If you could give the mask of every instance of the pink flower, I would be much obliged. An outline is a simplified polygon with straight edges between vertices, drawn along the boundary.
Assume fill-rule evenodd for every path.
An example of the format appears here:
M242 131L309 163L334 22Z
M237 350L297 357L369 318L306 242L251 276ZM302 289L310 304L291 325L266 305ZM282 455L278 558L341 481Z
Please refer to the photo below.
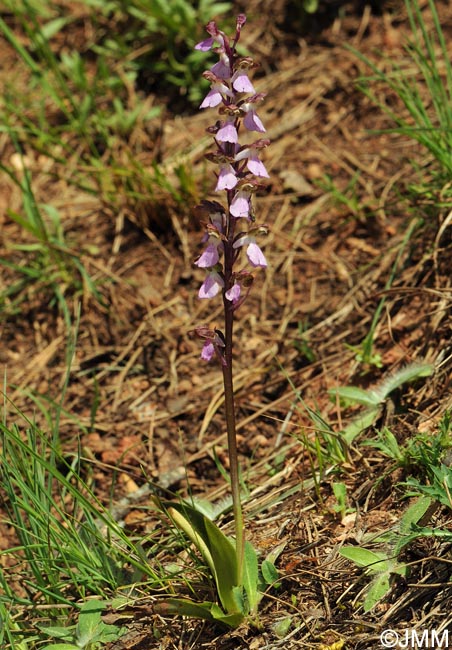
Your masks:
M215 347L212 341L208 340L206 340L204 344L200 355L202 359L208 362L212 359L215 353Z
M257 142L259 146L253 146L243 149L237 153L234 159L236 162L247 158L247 167L250 172L256 176L268 178L269 176L265 166L259 158L257 153L258 149L263 148L260 143L264 142L261 140Z
M212 331L212 337L205 340L201 353L200 357L205 361L209 362L214 356L216 354L220 360L223 366L225 363L224 358L222 352L222 348L224 348L224 343L216 331Z
M217 141L222 142L227 142L235 144L238 143L238 136L236 127L234 123L234 118L228 119L218 131L216 135Z
M254 267L258 267L267 268L267 262L265 257L263 253L260 248L254 240L254 242L250 241L246 251L246 254L250 263Z
M204 40L196 44L194 49L202 51L209 51L212 47L215 40L212 36L209 38Z
M220 55L220 60L211 67L210 71L215 74L216 77L223 80L230 79L231 75L229 58L223 51Z
M222 48L224 45L224 32L220 31L217 27L215 21L210 21L206 26L206 30L210 35L210 37L196 44L195 47L196 50L205 51L211 50L215 42L219 43Z
M231 79L232 84L234 89L238 92L251 93L255 94L255 90L252 84L247 75L245 70L239 68L234 74Z
M223 100L223 95L231 96L232 94L228 87L222 82L218 81L213 83L211 88L201 104L199 108L217 107Z
M208 244L208 245L197 261L195 263L198 267L203 268L212 268L219 262L218 243L220 242L214 243L213 242Z
M198 297L201 299L206 299L211 298L217 295L220 290L224 287L224 282L223 280L217 271L212 270L206 277L198 292Z
M266 131L264 127L262 122L256 112L253 108L249 108L247 111L243 121L245 128L250 131L264 132ZM244 109L244 105L240 108Z
M258 267L267 268L267 262L265 257L262 251L256 242L256 238L252 235L244 234L235 241L232 247L236 249L246 245L247 245L246 254L248 259L250 263L254 268Z
M231 164L227 163L228 164L221 165L220 172L218 178L217 184L215 190L218 191L226 189L232 189L236 186L238 181L235 173L234 169Z
M237 218L243 217L248 219L250 210L250 200L251 192L244 190L239 190L235 195L231 203L230 207L230 211L231 215Z
M210 361L216 353L223 366L224 364L224 357L221 350L225 347L223 334L218 330L212 329L206 325L202 325L195 328L196 329L192 332L205 341L201 353L201 358L206 361Z
M265 132L265 129L262 122L258 116L255 109L255 104L262 101L265 97L265 93L258 93L248 98L240 107L245 114L244 118L243 123L246 129L250 131Z
M229 289L229 290L225 292L225 297L234 304L238 302L239 298L240 298L241 290L240 284L236 283Z

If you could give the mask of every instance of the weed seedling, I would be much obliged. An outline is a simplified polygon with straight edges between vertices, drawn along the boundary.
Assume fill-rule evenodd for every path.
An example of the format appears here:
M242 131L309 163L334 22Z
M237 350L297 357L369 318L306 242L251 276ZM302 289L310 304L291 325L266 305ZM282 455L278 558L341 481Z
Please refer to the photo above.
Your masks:
M62 641L45 645L42 650L100 650L105 647L105 643L110 643L118 640L125 633L125 628L121 628L115 625L107 624L102 621L101 614L108 603L97 600L89 600L84 603L80 609L78 621L76 625L72 627L48 627L40 626L42 631L48 636Z

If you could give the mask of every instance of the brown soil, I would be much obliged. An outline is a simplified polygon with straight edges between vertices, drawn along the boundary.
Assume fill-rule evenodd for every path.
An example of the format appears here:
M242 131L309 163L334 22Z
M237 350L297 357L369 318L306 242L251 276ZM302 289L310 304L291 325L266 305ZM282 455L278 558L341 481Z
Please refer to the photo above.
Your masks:
M449 256L452 250L449 210L407 201L409 185L416 180L411 161L428 166L427 153L405 136L378 132L392 124L356 86L356 78L369 72L348 45L382 64L382 53L404 65L407 57L403 47L409 31L404 7L388 6L382 11L345 3L320 13L304 36L290 18L290 7L284 2L248 4L249 23L242 34L248 49L263 65L255 78L257 89L268 93L261 112L271 143L264 160L272 179L257 200L258 220L271 226L264 248L270 267L257 275L251 297L237 313L235 375L240 452L250 494L246 502L248 536L263 554L283 542L284 548L277 562L282 584L262 601L260 632L248 626L226 633L202 622L161 617L153 612L153 594L146 595L120 619L129 629L128 635L108 648L120 649L321 647L332 650L380 648L379 634L385 629L452 627L451 550L435 539L427 549L410 547L412 571L408 580L395 580L390 596L367 615L361 608L367 577L337 552L342 544L360 544L364 534L385 532L396 524L407 505L397 484L407 476L379 452L356 444L349 449L347 463L323 471L315 487L305 440L314 437L315 427L307 409L312 409L338 431L352 414L331 401L328 390L351 384L369 387L413 360L436 364L432 378L402 389L393 408L382 414L375 426L389 425L401 444L419 431L434 432L444 412L452 407L450 384L451 289ZM215 461L227 462L219 368L199 362L200 343L188 334L199 323L221 321L220 301L198 302L196 293L203 274L192 265L201 248L202 226L189 205L183 214L166 195L132 206L124 203L115 215L102 201L66 183L60 169L52 182L49 166L40 177L39 166L54 164L29 151L37 200L59 207L66 234L94 277L99 278L103 304L85 293L60 435L68 454L79 447L94 466L96 492L107 504L115 480L114 501L128 504L120 512L129 529L145 536L156 520L139 507L148 504L149 494L137 503L132 495L148 481L183 495L187 490L215 501L228 493ZM25 287L17 314L8 303L1 324L1 364L6 367L9 398L19 410L47 423L29 395L58 398L66 376L67 332L64 319L44 289ZM158 150L167 177L176 183L175 168L182 162L192 170L195 195L214 185L203 161L209 146L207 113L172 115L170 105L159 132L149 133L144 128L135 135L143 144L151 135L159 145L142 146L141 165L151 165ZM5 257L18 260L12 246L21 235L5 209L21 210L18 190L3 176L0 216ZM381 367L359 364L354 347L364 341L381 298L386 300L375 331L374 352L381 358ZM342 517L334 511L333 481L345 481L352 513ZM356 179L349 204L333 200L325 188L325 173L343 190ZM452 18L448 3L437 2L446 36L452 42ZM446 528L452 524L450 508L438 509L429 525ZM278 640L273 624L289 616L294 620L287 636ZM1 549L15 543L13 531L1 522ZM14 271L2 269L2 285L14 282ZM5 43L1 44L2 57L18 65ZM424 219L405 244L406 234L418 217ZM4 156L13 154L3 138ZM398 101L386 90L388 103Z

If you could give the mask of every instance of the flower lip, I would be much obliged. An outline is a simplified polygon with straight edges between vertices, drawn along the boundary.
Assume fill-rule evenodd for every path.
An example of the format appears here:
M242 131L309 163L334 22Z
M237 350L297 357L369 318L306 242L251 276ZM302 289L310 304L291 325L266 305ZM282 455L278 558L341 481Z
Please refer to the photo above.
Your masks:
M248 77L245 70L239 69L234 73L231 79L232 85L235 91L243 93L255 93L254 87Z
M234 283L232 287L227 291L225 292L225 296L227 300L231 301L234 304L238 302L240 298L241 292L241 288L239 283Z
M212 268L218 263L219 259L218 244L219 246L220 242L209 242L206 248L194 264L200 268Z
M207 275L204 281L199 290L198 295L199 299L206 299L211 298L217 295L220 290L224 287L224 281L217 271L211 270Z
M234 144L238 144L238 135L236 127L233 121L229 117L229 120L224 123L218 131L216 136L217 142L228 142Z
M202 51L208 51L213 48L212 47L215 40L212 36L196 44L194 49Z
M229 190L234 188L237 184L238 180L234 169L231 164L227 164L221 166L220 172L218 176L217 184L215 190L220 191L225 189Z

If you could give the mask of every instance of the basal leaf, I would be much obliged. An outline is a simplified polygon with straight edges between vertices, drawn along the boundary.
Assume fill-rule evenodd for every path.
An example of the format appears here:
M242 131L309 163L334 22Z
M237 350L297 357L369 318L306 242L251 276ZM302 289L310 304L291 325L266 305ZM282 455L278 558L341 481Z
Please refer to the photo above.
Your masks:
M238 575L236 553L232 541L222 533L218 527L205 517L205 525L209 540L209 549L211 553L216 572L217 580L217 588L220 600L224 608L229 614L239 612L239 607L237 600L234 596L234 588L237 587L237 577Z
M230 614L225 614L217 604L207 601L199 603L186 599L180 598L170 598L160 602L154 606L155 611L163 615L175 615L201 619L219 623L232 628L238 627L244 621L244 615L240 613Z
M179 598L169 598L155 604L154 608L156 612L162 615L172 615L185 616L195 618L200 618L206 620L213 621L214 618L211 612L214 603L210 602L205 602L197 603L187 599Z
M99 628L103 623L101 619L101 612L105 609L106 603L96 600L90 600L85 602L81 608L78 621L76 628L76 635L77 641L81 647L86 646L96 638Z
M216 571L212 556L209 549L209 542L206 530L204 524L204 516L195 510L183 504L177 504L170 503L163 504L171 518L178 528L181 529L198 549L209 567L215 580L217 580Z
M235 551L232 541L222 533L218 527L205 516L192 507L182 503L169 503L164 505L176 525L183 530L200 551L209 567L215 580L220 601L226 612L230 614L239 612L238 605L232 589L237 586L237 564Z
M259 582L258 560L256 552L250 541L245 541L245 548L243 574L243 585L248 602L249 611L252 615L256 613L258 604L262 597L258 588Z

